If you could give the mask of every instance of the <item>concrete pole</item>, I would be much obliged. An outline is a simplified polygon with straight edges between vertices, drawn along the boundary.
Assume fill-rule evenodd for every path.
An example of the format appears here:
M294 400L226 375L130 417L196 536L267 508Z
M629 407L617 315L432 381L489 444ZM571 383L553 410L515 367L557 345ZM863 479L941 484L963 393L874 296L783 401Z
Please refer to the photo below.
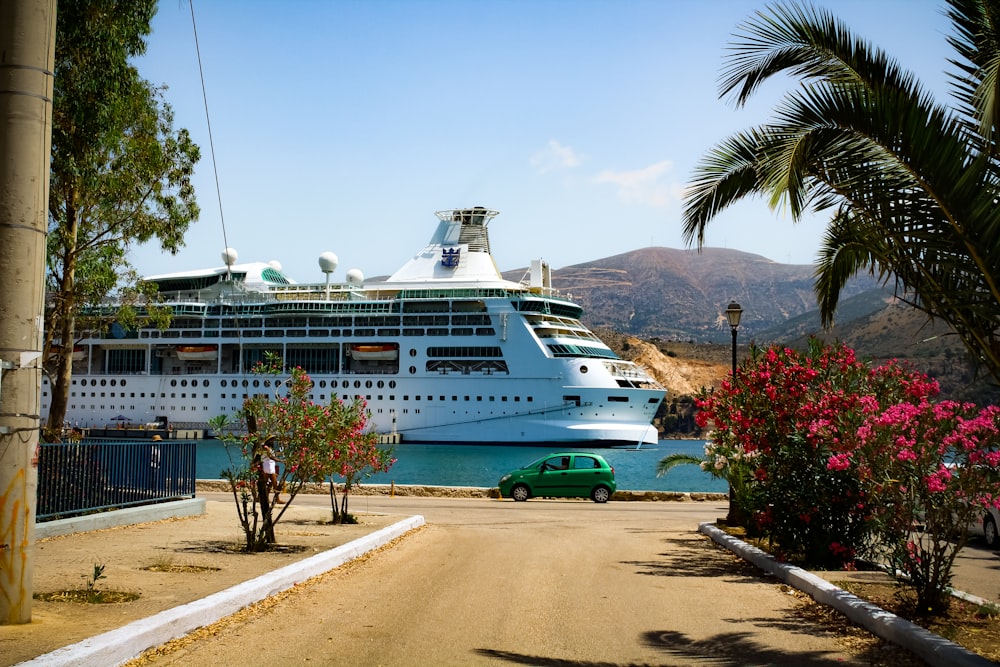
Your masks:
M0 432L0 624L29 623L31 614L38 447L40 420L41 360L45 262L51 140L54 55L56 27L56 0L0 0L0 277Z

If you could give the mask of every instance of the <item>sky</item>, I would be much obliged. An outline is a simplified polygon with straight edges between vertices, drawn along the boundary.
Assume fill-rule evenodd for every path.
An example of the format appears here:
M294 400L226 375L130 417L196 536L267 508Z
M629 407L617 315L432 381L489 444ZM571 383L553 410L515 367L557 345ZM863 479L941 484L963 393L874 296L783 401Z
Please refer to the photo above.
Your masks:
M771 81L742 109L719 97L718 80L735 27L768 4L759 0L194 0L194 23L188 0L160 0L145 55L135 61L142 77L166 89L176 128L186 128L203 151L194 179L202 215L187 231L185 248L172 257L151 243L133 250L130 258L143 276L220 266L222 249L235 248L241 261L279 261L287 275L299 282L323 282L317 257L328 250L340 259L333 282L355 268L368 277L391 274L424 247L437 225L435 211L484 205L501 213L489 226L492 253L501 272L522 267L540 257L557 269L651 246L682 248L682 196L700 158L725 137L765 121L791 83ZM829 0L819 3L916 74L943 103L947 101L948 24L940 0ZM812 264L827 218L817 215L797 223L760 200L747 200L721 214L706 227L706 245L754 253L782 263Z

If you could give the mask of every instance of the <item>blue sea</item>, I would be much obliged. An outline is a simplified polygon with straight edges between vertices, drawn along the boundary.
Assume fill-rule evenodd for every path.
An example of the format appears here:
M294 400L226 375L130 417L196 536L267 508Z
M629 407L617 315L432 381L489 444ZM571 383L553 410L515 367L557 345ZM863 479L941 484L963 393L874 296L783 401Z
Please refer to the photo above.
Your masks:
M381 484L494 487L503 474L527 464L552 451L575 451L571 448L428 444L404 444L392 448L397 461L389 471L369 478L366 483ZM630 446L626 448L588 449L578 451L595 451L603 455L614 468L619 489L637 491L716 492L727 492L727 482L712 477L695 465L677 466L663 477L656 477L656 466L660 459L672 453L681 452L698 456L703 454L704 442L699 440L661 440L656 445ZM198 442L196 475L200 479L218 479L221 471L230 465L224 445L215 439Z

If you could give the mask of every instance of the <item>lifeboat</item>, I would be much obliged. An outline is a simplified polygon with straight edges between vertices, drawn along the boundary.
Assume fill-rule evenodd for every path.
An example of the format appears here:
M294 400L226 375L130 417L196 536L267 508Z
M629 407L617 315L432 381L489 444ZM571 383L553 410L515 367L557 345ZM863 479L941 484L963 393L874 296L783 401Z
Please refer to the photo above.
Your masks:
M394 360L398 358L398 346L394 344L355 344L350 346L349 351L351 356L357 360Z
M195 360L208 361L217 359L218 355L218 350L216 345L191 345L189 346L177 346L176 351L178 359L185 360Z

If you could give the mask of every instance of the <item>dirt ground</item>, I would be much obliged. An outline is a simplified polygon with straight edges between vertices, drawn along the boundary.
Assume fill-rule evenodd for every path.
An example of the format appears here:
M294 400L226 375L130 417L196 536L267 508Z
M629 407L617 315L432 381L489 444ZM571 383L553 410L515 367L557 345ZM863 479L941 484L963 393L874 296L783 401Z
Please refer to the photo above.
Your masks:
M358 514L359 525L329 525L330 509L291 506L275 531L280 547L271 553L242 554L243 534L232 504L208 501L205 515L50 538L36 542L33 587L36 596L84 588L93 577L95 565L104 567L102 578L93 583L96 590L140 593L140 598L134 602L99 604L65 601L33 601L31 623L23 625L0 625L0 666L13 665L176 606L200 599L284 566L341 545L401 520L400 516Z

